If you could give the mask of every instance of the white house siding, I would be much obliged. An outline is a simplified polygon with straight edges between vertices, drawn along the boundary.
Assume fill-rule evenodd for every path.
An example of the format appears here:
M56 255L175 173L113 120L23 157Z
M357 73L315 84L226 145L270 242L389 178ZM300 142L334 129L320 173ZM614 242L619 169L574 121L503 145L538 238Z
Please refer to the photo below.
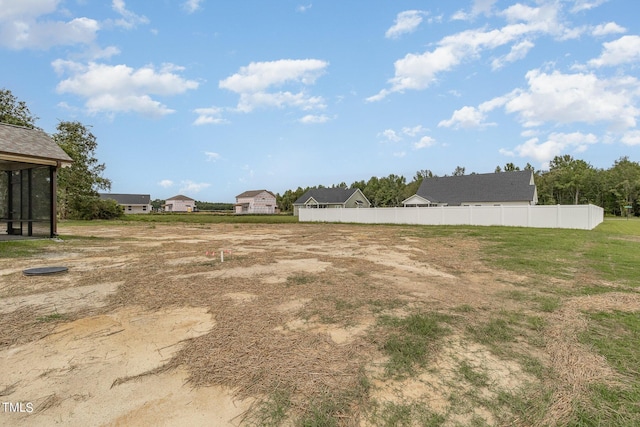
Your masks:
M430 207L340 209L299 209L299 222L329 222L410 224L423 225L452 225L513 226L543 228L562 228L591 230L604 220L604 212L602 208L592 205L551 205L547 206L522 205L518 206L470 206Z
M166 210L170 212L192 212L194 208L195 202L196 201L190 200L170 199L166 201Z
M261 214L274 214L276 207L276 198L267 192L263 192L253 197L238 197L236 200L236 213Z
M121 205L125 214L145 214L150 213L152 209L151 205Z
M276 198L267 192L264 191L252 197L236 197L236 213L253 214L272 214L276 213Z

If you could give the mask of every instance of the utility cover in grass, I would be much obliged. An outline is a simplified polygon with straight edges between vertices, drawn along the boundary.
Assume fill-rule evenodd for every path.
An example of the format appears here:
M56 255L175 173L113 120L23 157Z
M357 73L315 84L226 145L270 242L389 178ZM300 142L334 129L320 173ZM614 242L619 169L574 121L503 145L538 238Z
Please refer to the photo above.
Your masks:
M45 275L61 273L69 271L67 267L59 266L52 266L48 267L44 267L32 268L23 270L24 275L28 276L41 275Z

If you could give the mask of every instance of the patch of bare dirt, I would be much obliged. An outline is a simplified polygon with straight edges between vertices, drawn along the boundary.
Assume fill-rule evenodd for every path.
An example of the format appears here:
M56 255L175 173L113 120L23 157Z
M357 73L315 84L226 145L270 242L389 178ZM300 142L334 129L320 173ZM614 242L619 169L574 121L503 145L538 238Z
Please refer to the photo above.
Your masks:
M233 399L229 392L219 388L212 393L206 389L195 390L184 385L188 374L182 370L151 376L143 376L138 380L112 386L118 379L138 376L166 364L183 346L184 341L207 333L214 325L211 315L203 308L182 308L166 309L150 312L132 305L104 315L91 316L60 325L41 340L3 349L0 353L0 377L4 384L11 384L14 391L3 398L16 402L31 402L35 411L30 414L2 414L14 425L38 425L47 426L62 422L68 425L99 425L108 424L133 425L166 424L168 420L200 419L199 425L205 425L207 420L220 419L219 409L224 407L227 415L239 415L246 406L237 403L234 410Z

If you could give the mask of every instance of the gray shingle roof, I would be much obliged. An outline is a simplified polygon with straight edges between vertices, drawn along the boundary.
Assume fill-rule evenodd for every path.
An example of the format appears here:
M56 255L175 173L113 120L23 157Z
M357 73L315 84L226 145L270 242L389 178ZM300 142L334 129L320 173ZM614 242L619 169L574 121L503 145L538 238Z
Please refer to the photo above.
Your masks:
M460 205L461 203L500 202L533 201L535 196L535 185L530 185L533 171L521 171L442 177L425 178L417 192L418 195L434 203L446 203L450 205Z
M294 202L294 205L301 205L308 201L311 197L319 203L345 203L357 190L357 188L353 189L333 188L318 188L316 189L310 189Z
M52 138L43 131L4 123L0 123L0 153L15 155L37 159L43 159L54 160L64 162L72 162L71 158L54 142Z
M100 199L110 199L115 200L118 204L123 205L150 205L150 195L146 194L128 194L106 193L100 193Z
M266 190L262 189L264 190L252 190L246 191L236 196L236 198L247 198L254 197L260 194L261 193L265 192L269 194L274 197L277 197L270 191Z
M167 201L167 202L171 200L177 200L190 201L194 201L196 200L183 195L177 195L165 200Z

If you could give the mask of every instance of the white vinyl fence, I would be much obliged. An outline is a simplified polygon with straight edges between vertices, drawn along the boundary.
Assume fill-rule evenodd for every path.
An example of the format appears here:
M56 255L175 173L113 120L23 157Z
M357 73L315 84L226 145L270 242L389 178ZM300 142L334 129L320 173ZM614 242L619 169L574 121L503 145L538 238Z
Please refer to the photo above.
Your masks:
M387 224L448 225L511 226L545 228L562 228L591 230L603 221L604 213L602 208L594 205L550 205L538 206L524 205L522 206L467 206L423 207L373 208L304 208L299 210L299 222L335 222Z

